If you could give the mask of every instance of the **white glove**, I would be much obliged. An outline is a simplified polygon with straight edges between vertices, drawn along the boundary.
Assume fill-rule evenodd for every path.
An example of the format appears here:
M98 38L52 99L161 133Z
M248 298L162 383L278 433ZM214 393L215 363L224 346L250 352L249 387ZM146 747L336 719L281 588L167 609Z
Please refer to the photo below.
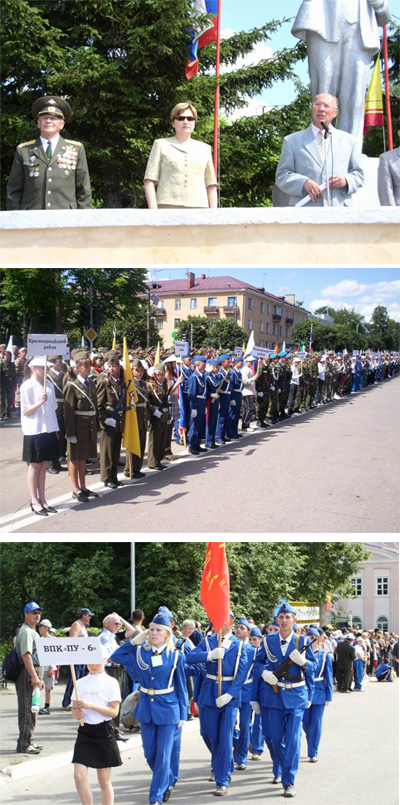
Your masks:
M261 711L259 702L252 702L254 701L250 702L252 709L255 714L260 714Z
M303 667L306 665L307 661L306 657L300 653L297 649L294 649L289 656L292 661L301 667Z
M157 418L161 418L162 414L158 409L154 409L156 410L153 413L153 415Z
M70 436L72 437L67 437L67 441L71 443L72 444L77 444L77 437L75 436Z
M236 403L233 399L231 402L230 400L230 406L232 407L236 407Z
M268 670L264 670L262 673L262 677L264 681L271 685L277 685L278 681L277 677L273 674L273 672Z
M216 393L214 393L210 395L212 399L218 399L218 394Z
M144 630L146 631L141 632L137 635L130 641L132 645L139 645L143 643L146 640L149 633L149 630Z
M271 385L270 388L271 391L274 391L275 390L275 386L273 385Z
M97 439L99 440L101 437L101 431L97 431Z
M233 698L233 696L227 693L225 693L217 698L216 701L216 707L221 708L229 703Z
M208 652L207 659L207 661L215 661L219 659L223 659L225 654L225 649L223 648L216 647L216 648Z
M191 416L193 419L197 417L197 410L192 410L191 415Z
M309 709L311 706L312 702L310 701L307 702L307 708L305 709Z
M325 704L325 706L327 706L331 704L331 702L330 701L326 701Z
M114 427L112 428L116 427L117 423L117 420L112 417L108 417L110 418L105 419L104 424L107 426Z
M183 720L178 723L178 728L182 728L185 722L185 720L184 722Z
M257 396L261 398L264 397L264 392L259 392L258 391Z

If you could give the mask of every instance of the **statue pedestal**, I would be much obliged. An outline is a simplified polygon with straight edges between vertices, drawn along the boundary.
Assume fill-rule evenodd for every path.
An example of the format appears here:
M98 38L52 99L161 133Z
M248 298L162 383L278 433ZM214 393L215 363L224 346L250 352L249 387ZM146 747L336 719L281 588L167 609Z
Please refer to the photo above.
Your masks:
M400 207L357 209L353 207L317 208L286 208L238 208L211 210L158 210L112 209L58 211L15 211L0 213L1 244L0 259L2 267L108 267L183 266L190 267L225 266L231 271L243 266L372 265L399 264Z

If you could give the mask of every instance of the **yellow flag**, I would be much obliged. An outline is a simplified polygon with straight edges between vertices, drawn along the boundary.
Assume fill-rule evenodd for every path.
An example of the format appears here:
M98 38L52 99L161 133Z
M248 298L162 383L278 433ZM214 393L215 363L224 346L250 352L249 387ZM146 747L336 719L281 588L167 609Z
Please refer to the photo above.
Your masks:
M157 347L154 365L156 366L156 365L160 363L161 357L161 351L160 342L158 342Z
M370 84L366 95L365 104L364 127L363 134L365 135L371 126L383 126L384 124L383 104L382 89L380 67L380 56L378 54L372 75Z
M112 349L115 350L116 350L116 334L114 333L112 344Z
M132 405L131 410L125 412L124 430L123 437L123 446L132 453L140 457L141 455L140 443L136 409L136 404L138 399L129 359L126 337L123 338L123 344L124 381L125 385L131 381L126 397L126 405Z

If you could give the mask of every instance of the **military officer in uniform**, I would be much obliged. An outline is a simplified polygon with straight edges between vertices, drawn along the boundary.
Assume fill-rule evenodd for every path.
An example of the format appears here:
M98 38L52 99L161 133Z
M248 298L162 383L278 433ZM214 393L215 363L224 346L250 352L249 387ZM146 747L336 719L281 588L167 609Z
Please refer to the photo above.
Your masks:
M294 784L295 776L298 770L300 750L300 733L304 711L311 703L314 684L314 674L317 664L313 649L306 637L295 634L293 629L296 613L288 602L281 605L277 615L279 626L279 633L266 635L257 655L255 668L262 666L261 675L254 674L252 701L258 703L266 712L272 745L282 771L282 782L285 797L295 797ZM278 679L274 673L286 658L290 658L291 664L282 677Z
M243 641L243 650L246 654L247 658L247 671L242 690L240 707L239 708L239 729L235 729L234 742L236 770L245 770L247 766L247 761L250 739L250 728L252 713L252 709L250 704L253 678L253 670L257 649L252 647L249 642L249 638L251 631L251 626L248 620L244 616L237 621L235 629L235 636Z
M271 381L271 365L270 356L263 359L259 359L257 370L255 383L256 395L255 407L256 413L256 423L258 427L265 428L269 427L269 423L265 421L267 414L269 403L269 392Z
M221 383L219 389L219 411L216 435L216 442L222 444L230 440L228 433L228 421L230 404L231 390L231 366L230 355L228 354L221 355L219 359L220 363L220 367Z
M144 374L144 368L142 362L135 357L131 365L137 396L136 409L141 453L140 457L126 450L126 460L124 472L125 477L136 479L145 478L145 474L141 471L142 467L146 441L146 436L148 428L149 411L148 402L148 391L146 383L143 378Z
M231 371L231 395L228 419L228 436L232 439L239 439L243 437L238 432L238 427L241 410L243 394L242 393L244 386L241 371L243 364L243 358L238 356L233 359L233 367Z
M109 350L107 357L107 368L106 373L98 376L97 385L97 402L101 429L100 452L100 477L106 487L116 489L121 483L118 479L118 464L120 455L124 423L124 412L120 411L115 415L114 410L124 392L124 385L120 361L121 355L115 350Z
M206 435L205 446L213 449L218 447L215 442L216 432L219 410L219 396L217 392L218 387L221 381L221 377L219 371L219 361L216 359L207 359L206 370L205 376L207 391Z
M269 388L269 393L270 401L269 399L268 417L270 418L271 424L276 424L278 417L278 391L280 391L281 385L281 372L278 360L280 354L276 353L271 353L270 357L271 359L271 380Z
M38 99L32 104L31 113L37 124L40 134L36 140L31 140L17 146L7 187L7 210L36 210L83 209L91 207L91 186L84 146L80 142L64 139L61 135L61 131L72 115L71 108L65 99L55 96L45 96Z
M205 368L207 360L205 356L196 356L192 362L195 368L190 378L189 383L190 418L189 441L189 452L193 455L197 456L202 452L206 452L207 448L201 446L201 441L205 427L205 416L207 392L205 374Z
M317 637L317 641L314 645L314 650L317 663L314 682L315 684L312 696L311 707L304 711L303 726L307 738L308 756L311 762L318 762L318 751L322 733L322 724L325 708L333 699L333 670L332 655L328 653L324 649L324 645L325 635L322 630L318 630L314 628L310 628L307 635Z
M60 457L66 457L66 441L65 434L64 411L63 380L65 372L62 371L63 363L63 359L61 355L49 356L48 361L50 364L47 375L47 379L53 385L57 404L56 414L59 427L58 437L59 441L58 444L59 448L58 452L59 456L58 460L49 463L48 472L52 474L58 474L63 469L60 464Z
M169 412L168 396L169 392L167 384L165 380L165 368L163 364L157 364L154 368L153 376L147 383L150 417L150 426L148 452L148 468L160 471L166 467L161 462L164 457L167 437L167 427Z
M74 353L75 370L68 370L69 379L64 383L64 414L70 477L73 487L73 497L81 503L88 502L90 497L98 497L98 494L88 489L85 482L86 464L87 459L97 458L97 434L99 430L99 424L95 383L89 377L91 366L88 351L81 350Z

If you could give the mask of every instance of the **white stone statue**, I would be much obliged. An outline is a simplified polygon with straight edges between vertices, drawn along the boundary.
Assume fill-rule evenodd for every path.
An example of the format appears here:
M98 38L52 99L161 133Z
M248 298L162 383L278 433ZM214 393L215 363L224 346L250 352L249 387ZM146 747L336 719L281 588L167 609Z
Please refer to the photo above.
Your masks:
M379 26L385 25L390 18L391 11L387 0L303 0L292 28L292 34L307 43L309 71L312 97L322 93L329 93L337 97L339 102L339 128L350 133L357 138L361 149L363 127L365 98L372 56L378 52L380 47Z

